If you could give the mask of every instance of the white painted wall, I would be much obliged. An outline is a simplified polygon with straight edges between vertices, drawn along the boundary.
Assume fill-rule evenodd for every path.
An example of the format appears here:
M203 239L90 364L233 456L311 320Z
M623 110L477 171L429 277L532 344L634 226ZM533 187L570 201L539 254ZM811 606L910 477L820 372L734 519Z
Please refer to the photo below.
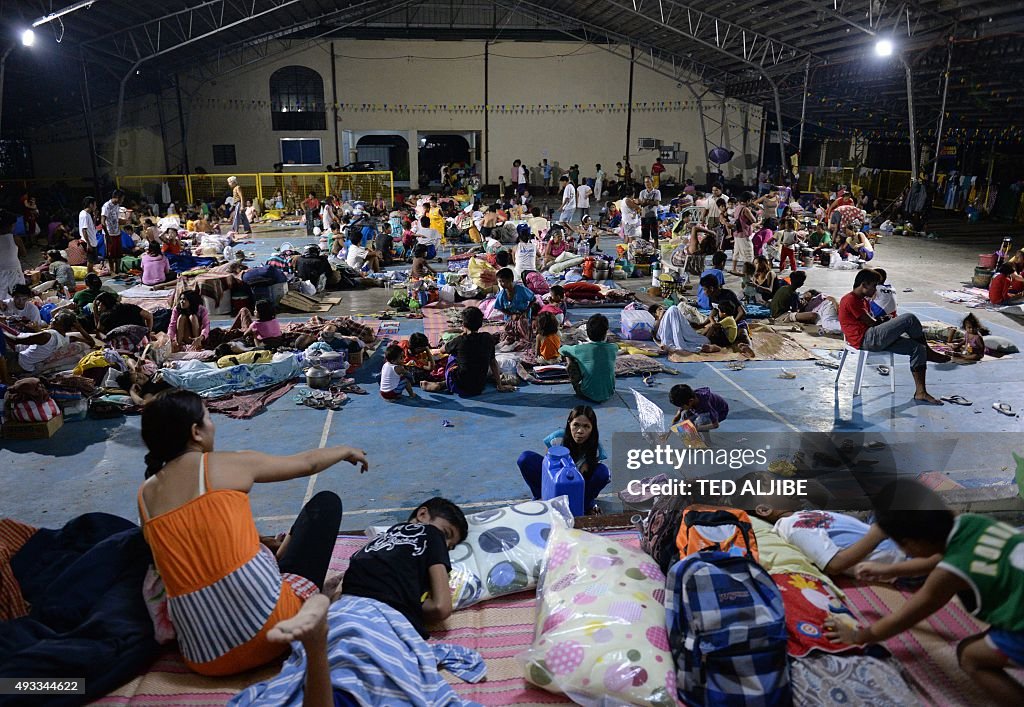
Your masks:
M438 108L412 111L346 109L338 112L338 133L393 130L409 136L437 131L484 131L484 113L443 109L443 105L479 105L484 103L484 42L460 42L335 40L339 104L424 104ZM195 87L186 104L190 164L215 172L269 172L279 159L281 137L320 137L324 162L335 161L334 114L329 110L326 131L280 132L271 131L269 76L280 67L297 64L315 69L323 77L326 102L332 102L329 42L318 41ZM489 102L492 106L515 105L627 103L629 61L597 47L578 43L497 42L489 46ZM562 112L491 112L481 151L491 184L507 173L517 157L533 167L544 157L565 167L578 162L583 176L591 176L598 161L610 172L625 153L626 112ZM704 149L697 109L690 108L657 112L634 109L629 157L636 171L646 174L657 153L637 150L638 137L655 137L666 143L678 142L690 154L685 176L704 179ZM133 103L125 111L123 174L161 172L163 156L155 110L149 105ZM728 177L755 163L760 143L761 108L729 101L725 145L738 154L725 171ZM37 174L48 177L59 154L63 172L89 174L88 156L78 143L85 138L81 125L72 141L33 146ZM689 90L654 72L637 57L633 103L694 100ZM97 140L112 149L113 109L97 114ZM213 166L213 144L235 144L238 165ZM744 113L748 113L747 159L742 156ZM342 143L339 147L341 163L354 158ZM718 118L721 104L717 100L707 110ZM678 176L678 166L669 166L669 173ZM717 142L720 130L716 125L712 137ZM414 176L418 160L411 155Z

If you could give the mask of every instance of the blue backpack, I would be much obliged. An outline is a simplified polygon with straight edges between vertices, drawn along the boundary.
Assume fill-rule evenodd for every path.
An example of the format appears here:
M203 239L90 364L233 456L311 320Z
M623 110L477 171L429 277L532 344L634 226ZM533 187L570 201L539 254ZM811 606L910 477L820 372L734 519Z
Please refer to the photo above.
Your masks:
M746 707L775 707L792 704L784 608L781 593L768 573L751 558L717 551L704 551L685 557L671 567L666 578L666 622L671 652L676 663L678 696L685 704Z

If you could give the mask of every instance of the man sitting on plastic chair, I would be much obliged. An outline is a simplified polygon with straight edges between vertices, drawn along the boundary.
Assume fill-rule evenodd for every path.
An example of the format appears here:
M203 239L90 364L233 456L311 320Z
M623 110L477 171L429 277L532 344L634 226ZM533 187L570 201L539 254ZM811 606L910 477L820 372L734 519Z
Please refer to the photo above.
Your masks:
M927 361L943 363L950 361L950 357L932 350L927 344L919 319L914 314L903 314L891 319L876 319L870 315L870 304L881 277L872 269L863 269L858 272L854 281L853 290L841 299L839 309L839 318L844 337L849 345L859 350L871 352L888 352L910 356L910 366L916 389L913 400L923 404L938 405L944 404L928 393L925 383Z

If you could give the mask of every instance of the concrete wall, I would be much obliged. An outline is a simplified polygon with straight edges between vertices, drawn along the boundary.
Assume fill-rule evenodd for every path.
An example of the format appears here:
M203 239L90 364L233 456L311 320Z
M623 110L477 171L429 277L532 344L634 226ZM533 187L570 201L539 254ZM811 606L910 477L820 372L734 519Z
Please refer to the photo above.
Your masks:
M508 171L517 157L533 167L544 157L565 167L578 162L583 176L592 176L599 161L609 173L625 153L629 61L597 47L578 43L497 42L489 46L489 105L500 106L572 104L621 104L616 110L553 111L546 109L491 111L480 151L491 184ZM485 118L480 109L461 110L442 107L484 104L484 42L381 41L335 40L338 103L358 105L338 111L339 154L342 164L356 156L349 148L363 131L396 131L416 146L416 136L435 131L483 133ZM299 64L316 70L324 79L325 101L332 103L330 43L319 41L190 88L186 106L190 163L213 172L270 171L280 157L280 137L320 137L324 162L335 161L334 113L328 109L326 130L295 132L271 131L269 77L277 68ZM669 144L677 142L690 154L685 176L704 180L704 149L694 97L687 89L654 72L640 56L636 60L633 104L677 101L692 104L674 109L633 109L629 157L636 171L646 174L657 153L637 150L638 137L655 137ZM129 105L121 137L125 150L121 174L161 172L164 160L155 110L144 103ZM725 170L728 177L755 165L760 144L761 108L729 101L724 143L738 155ZM55 151L67 156L64 170L89 174L88 157L70 145L34 150L38 175L49 174ZM214 167L212 145L235 144L238 165ZM115 117L110 109L97 119L97 140L110 148ZM708 129L717 145L722 128L708 123ZM419 110L394 110L398 104L429 106ZM410 156L412 175L419 173L415 148ZM718 120L721 102L705 110ZM742 125L748 125L745 159ZM669 166L669 173L679 177L679 167Z

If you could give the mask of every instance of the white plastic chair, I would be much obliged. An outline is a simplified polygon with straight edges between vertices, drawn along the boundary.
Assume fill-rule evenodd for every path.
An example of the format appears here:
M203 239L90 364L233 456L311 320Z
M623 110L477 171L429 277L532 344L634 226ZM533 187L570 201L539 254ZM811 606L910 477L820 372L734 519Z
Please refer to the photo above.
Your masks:
M856 357L856 369L853 396L860 396L865 367L870 352L855 348L844 340L844 347L835 378L835 395L838 396L840 378L848 358L851 354ZM877 352L889 355L889 369L890 391L894 394L896 389L895 376L895 354L891 352Z

